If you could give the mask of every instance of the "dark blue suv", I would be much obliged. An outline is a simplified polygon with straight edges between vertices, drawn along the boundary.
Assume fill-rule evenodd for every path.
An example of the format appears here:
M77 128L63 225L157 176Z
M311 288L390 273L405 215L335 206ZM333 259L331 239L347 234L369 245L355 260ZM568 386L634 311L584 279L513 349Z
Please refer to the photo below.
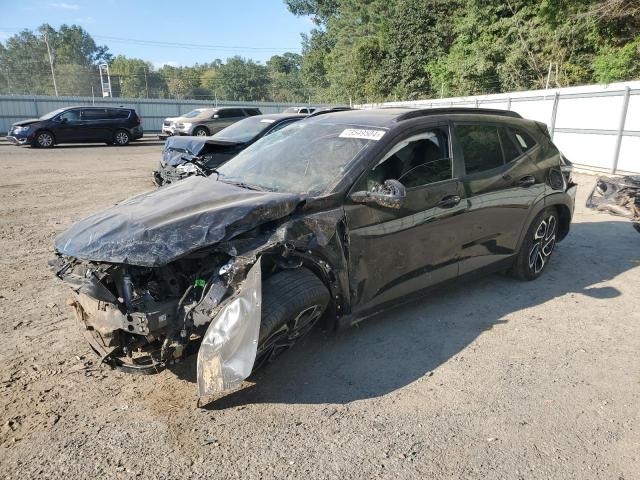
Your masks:
M130 141L141 138L143 134L142 121L134 109L103 107L95 107L73 107L59 109L46 114L38 119L30 119L14 123L7 135L7 140L17 145L24 145L28 144L34 147L49 148L55 144L64 143L77 143L100 142L118 145L127 145Z

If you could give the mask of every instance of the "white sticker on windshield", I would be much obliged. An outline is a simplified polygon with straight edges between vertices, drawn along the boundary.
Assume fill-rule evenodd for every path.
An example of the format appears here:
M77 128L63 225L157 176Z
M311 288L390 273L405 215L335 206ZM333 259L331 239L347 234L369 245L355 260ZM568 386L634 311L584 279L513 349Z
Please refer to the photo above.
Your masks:
M263 123L272 123L276 120L272 119L261 119L260 122Z
M354 138L377 141L380 140L385 133L386 132L382 130L360 129L355 129L352 128L343 130L338 137L345 138Z

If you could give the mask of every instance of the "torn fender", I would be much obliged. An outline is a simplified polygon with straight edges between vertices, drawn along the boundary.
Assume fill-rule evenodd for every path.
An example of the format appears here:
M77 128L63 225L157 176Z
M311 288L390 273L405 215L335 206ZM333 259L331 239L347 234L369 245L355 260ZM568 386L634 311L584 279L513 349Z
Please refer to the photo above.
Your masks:
M197 380L199 397L215 394L235 388L250 375L256 358L261 317L262 292L261 287L261 258L251 268L237 295L231 298L210 323L204 336L198 353L197 366Z

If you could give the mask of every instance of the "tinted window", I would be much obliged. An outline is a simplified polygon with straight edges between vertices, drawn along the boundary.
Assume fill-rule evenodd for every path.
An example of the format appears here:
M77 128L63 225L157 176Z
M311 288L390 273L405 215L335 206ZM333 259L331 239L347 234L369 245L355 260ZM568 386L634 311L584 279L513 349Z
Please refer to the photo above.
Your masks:
M505 163L508 163L520 156L520 151L515 144L512 136L510 135L508 130L504 128L499 128L500 142L501 140L502 148L504 153Z
M79 114L79 110L70 110L61 114L58 118L60 120L65 119L69 122L72 122L77 121L80 119Z
M498 135L498 129L496 126L484 125L456 125L456 131L458 140L463 152L465 165L467 174L472 174L495 168L503 165L503 159L501 147Z
M129 110L117 109L112 109L108 110L110 118L117 119L125 119L129 117L130 112Z
M535 144L535 142L531 136L524 131L519 129L513 129L516 140L522 149L523 151L527 151L531 149Z
M256 109L253 108L249 109L245 109L246 114L250 116L261 115L261 113L259 109Z
M81 118L84 120L96 120L109 119L106 109L84 109L81 113Z
M219 118L228 118L239 117L244 116L244 113L242 109L226 109L218 111Z
M368 177L367 188L369 190L389 179L399 180L407 188L416 187L452 178L452 165L449 153L449 136L446 128L435 128L399 142L387 155L385 159L372 169Z

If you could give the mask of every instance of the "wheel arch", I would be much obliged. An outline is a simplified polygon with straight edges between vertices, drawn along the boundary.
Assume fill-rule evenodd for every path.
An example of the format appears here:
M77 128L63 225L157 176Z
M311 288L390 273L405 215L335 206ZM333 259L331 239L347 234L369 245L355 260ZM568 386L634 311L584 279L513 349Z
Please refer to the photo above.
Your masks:
M39 127L34 133L33 139L33 143L36 144L36 139L39 134L43 132L48 132L46 133L52 134L51 135L53 139L53 145L57 144L57 140L55 132L49 128L45 127Z

